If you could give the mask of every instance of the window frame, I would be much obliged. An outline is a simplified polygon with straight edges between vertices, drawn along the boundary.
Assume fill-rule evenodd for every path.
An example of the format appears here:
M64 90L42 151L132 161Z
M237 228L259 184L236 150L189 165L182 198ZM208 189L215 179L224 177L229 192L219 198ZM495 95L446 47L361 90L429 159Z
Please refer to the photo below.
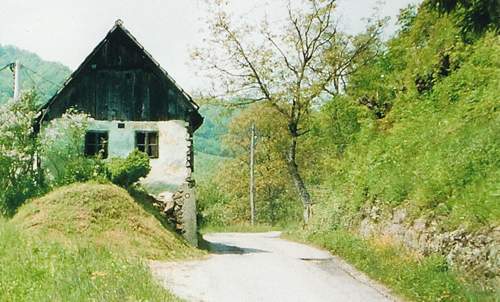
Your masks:
M147 154L149 158L154 159L160 158L159 157L159 131L153 130L136 130L135 133L135 148ZM144 143L139 144L138 137L140 134L144 135ZM150 143L151 139L151 136L154 136L155 138L156 143Z
M108 158L109 152L109 131L103 130L87 130L85 134L84 149L84 155L88 157L96 157L102 154L102 158L104 159ZM91 135L95 136L91 139L89 139L90 134ZM88 152L90 148L92 152ZM91 143L88 142L91 141Z

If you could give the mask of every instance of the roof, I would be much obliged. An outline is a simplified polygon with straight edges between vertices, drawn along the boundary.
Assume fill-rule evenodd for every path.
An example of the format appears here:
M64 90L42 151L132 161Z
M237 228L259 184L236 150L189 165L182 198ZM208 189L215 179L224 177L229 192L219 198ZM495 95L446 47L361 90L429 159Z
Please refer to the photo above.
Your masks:
M69 77L58 90L40 109L41 114L40 121L43 121L45 113L57 97L82 71L87 64L105 44L113 33L118 29L122 30L132 42L136 44L136 45L150 62L153 63L162 74L164 76L182 93L188 103L187 105L191 107L195 113L199 116L200 120L194 127L196 129L202 124L203 119L198 112L199 107L188 93L179 86L176 82L166 71L138 41L124 26L121 19L116 20L114 26L109 31L105 37L92 51L79 66Z

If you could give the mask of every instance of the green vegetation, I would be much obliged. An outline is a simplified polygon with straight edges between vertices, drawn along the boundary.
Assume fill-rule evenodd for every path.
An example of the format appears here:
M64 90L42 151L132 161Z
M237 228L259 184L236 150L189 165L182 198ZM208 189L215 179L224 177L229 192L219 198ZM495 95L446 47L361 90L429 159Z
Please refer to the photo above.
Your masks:
M89 243L83 243L73 247L26 234L8 222L0 221L0 300L5 301L172 301L180 301L162 288L153 278L145 264L141 260L125 257L121 254L115 253L103 247L97 247Z
M90 242L98 246L104 246L114 251L121 252L126 251L127 255L141 257L147 259L170 259L197 255L196 251L191 248L178 237L163 227L160 221L146 211L123 189L113 185L90 183L74 184L59 188L48 194L32 201L22 206L10 222L21 229L33 234L38 234L45 238L51 238L72 246L83 242Z
M210 224L200 229L200 233L203 234L211 233L224 232L247 233L269 232L274 231L278 231L282 229L281 227L262 224L251 225L250 223L242 223L238 224L234 224L222 225L218 226L213 224Z
M106 165L110 175L110 180L114 183L123 187L127 188L138 181L141 177L146 177L151 169L149 158L147 154L136 149L132 152L125 158L114 158L109 161Z
M37 97L35 94L30 93L23 95L19 102L11 102L4 106L0 106L0 215L12 216L15 211L26 199L45 192L45 187L42 185L43 181L43 173L35 168L35 159L40 146L39 142L33 134L32 128L32 124L36 114L35 110Z
M497 226L500 220L498 185L500 174L500 117L498 113L500 78L500 41L497 32L487 30L473 41L463 39L454 12L442 16L424 3L420 8L410 7L402 12L399 22L400 30L396 36L385 43L375 44L368 62L357 66L350 76L344 94L336 95L314 112L306 124L308 131L303 137L297 157L307 184L318 208L331 210L321 210L334 226L320 223L311 228L334 228L347 225L354 226L360 222L362 209L375 205L387 211L395 207L406 207L412 218L425 217L437 221L441 230L452 230L462 226L470 231ZM213 175L209 176L211 185L201 189L202 212L217 225L226 223L248 221L248 149L250 124L256 122L258 131L257 152L257 204L259 222L272 224L296 221L297 196L287 175L286 150L288 139L282 126L288 123L273 107L258 103L248 107L232 119L224 142L233 156L218 167ZM275 201L287 210L275 220L271 219L276 208L267 206L269 201Z
M314 243L333 252L344 259L369 276L389 286L397 294L414 301L496 301L496 288L484 288L461 275L456 273L451 270L443 257L439 255L432 255L425 257L418 257L407 250L393 245L389 242L384 242L383 238L376 240L363 240L356 235L342 230L324 232L316 232L308 235L296 233L290 235L292 239Z
M411 210L413 217L424 216L437 220L444 229L454 229L461 225L471 230L498 225L500 218L499 199L496 188L499 179L500 157L500 117L498 113L498 88L500 84L500 37L491 33L486 34L472 45L466 46L453 33L453 23L445 18L436 19L436 24L428 21L437 15L423 10L413 22L413 27L389 42L389 48L385 55L353 76L353 83L347 99L333 99L331 106L325 106L319 114L320 120L316 130L322 144L332 144L343 151L336 156L324 155L313 159L319 160L325 174L318 176L322 183L333 189L336 198L341 200L349 220L358 217L361 208L374 204L388 208L403 206ZM363 97L377 103L391 103L391 109L384 118L378 118L372 110L356 105L356 101ZM330 125L322 123L335 115L340 102L348 102L352 121L341 125L335 120ZM370 96L362 87L374 73L384 78L383 87L372 87L373 91ZM341 135L332 136L331 125L335 129L342 127L353 134L347 144L337 141ZM442 49L448 49L450 69L445 77L439 72L443 59ZM421 31L430 32L429 41L420 47L415 39ZM430 80L426 85L418 80L425 73ZM384 92L388 87L399 90L392 95ZM327 207L334 204L327 202L322 204ZM418 52L408 51L417 46Z

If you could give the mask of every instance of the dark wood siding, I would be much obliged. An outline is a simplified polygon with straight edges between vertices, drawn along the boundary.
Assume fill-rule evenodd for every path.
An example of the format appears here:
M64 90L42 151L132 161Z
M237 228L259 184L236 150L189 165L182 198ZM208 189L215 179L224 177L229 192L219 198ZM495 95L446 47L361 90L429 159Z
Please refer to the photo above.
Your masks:
M103 120L157 121L175 119L182 119L189 121L192 117L193 109L184 95L161 71L144 53L142 49L119 27L109 34L94 54L84 64L65 88L51 101L46 119L52 119L60 116L70 107L89 114L96 119Z

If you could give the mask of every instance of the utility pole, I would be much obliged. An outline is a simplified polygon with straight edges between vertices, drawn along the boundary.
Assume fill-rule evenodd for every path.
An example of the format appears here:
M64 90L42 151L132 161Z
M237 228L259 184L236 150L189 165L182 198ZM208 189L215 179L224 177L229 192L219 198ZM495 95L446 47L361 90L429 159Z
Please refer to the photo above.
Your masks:
M14 100L16 100L17 101L20 97L21 88L20 85L20 65L19 60L16 60L14 64Z
M251 225L255 225L255 188L254 169L255 161L254 156L255 150L255 125L256 124L252 123L251 132L250 153L250 201L251 221Z

